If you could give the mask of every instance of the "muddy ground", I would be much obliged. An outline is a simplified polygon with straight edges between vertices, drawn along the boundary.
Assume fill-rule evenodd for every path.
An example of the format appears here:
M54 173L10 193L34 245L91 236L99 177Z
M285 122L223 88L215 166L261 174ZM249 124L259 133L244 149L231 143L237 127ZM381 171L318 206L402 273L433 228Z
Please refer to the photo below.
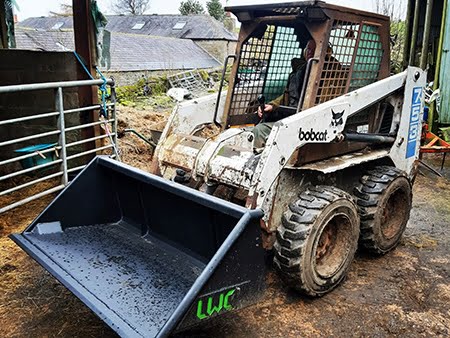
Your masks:
M450 335L450 159L445 170L447 178L439 178L424 168L415 183L413 208L408 226L401 244L396 250L380 258L375 258L359 253L345 282L333 292L319 299L304 298L285 288L275 274L270 275L269 287L262 302L254 306L226 316L207 327L186 333L192 337L309 337L324 336L348 337L446 337ZM0 326L1 337L115 337L114 333L84 305L12 242L7 235L24 229L50 201L52 197L48 197L0 215ZM150 154L146 145L127 135L120 143L129 147L123 160L146 170ZM125 124L139 128L137 121L147 115L149 121L153 119L145 111L138 113L132 111L132 118L126 115L122 118ZM167 113L161 113L162 119L166 119ZM437 166L437 159L430 164Z

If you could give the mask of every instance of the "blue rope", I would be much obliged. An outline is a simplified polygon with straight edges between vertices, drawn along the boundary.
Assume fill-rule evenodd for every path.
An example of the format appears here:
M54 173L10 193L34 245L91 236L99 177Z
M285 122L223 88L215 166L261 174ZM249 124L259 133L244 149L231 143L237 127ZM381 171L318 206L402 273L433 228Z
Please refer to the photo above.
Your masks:
M101 91L101 95L102 105L100 113L102 115L107 119L108 119L108 113L106 100L107 94L107 80L105 77L98 68L99 67L95 67L95 68L97 72L100 76L103 81L103 84L99 86L99 90ZM82 67L85 71L88 76L93 80L95 80L95 79L89 71L79 55L75 50L73 53Z
M108 112L106 103L107 89L107 80L100 70L99 70L97 66L95 68L97 72L100 76L103 81L103 84L99 86L99 88L101 92L102 106L103 114L106 119L108 119Z

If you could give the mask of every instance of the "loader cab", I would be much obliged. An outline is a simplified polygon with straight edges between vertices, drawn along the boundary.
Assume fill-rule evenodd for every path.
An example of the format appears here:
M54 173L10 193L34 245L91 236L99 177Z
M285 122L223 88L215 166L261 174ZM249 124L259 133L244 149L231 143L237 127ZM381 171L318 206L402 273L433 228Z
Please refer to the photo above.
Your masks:
M227 10L235 14L242 24L236 54L236 61L233 66L223 120L225 128L255 124L259 121L255 113L259 104L257 99L262 93L267 102L279 96L284 92L291 69L290 63L293 58L301 57L307 42L312 39L316 45L314 56L308 63L300 101L294 113L315 106L389 76L389 18L380 15L327 4L321 1L299 1L282 4L278 4L228 7Z
M263 95L267 103L284 94L288 79L292 71L291 63L292 59L300 59L304 63L303 67L306 67L306 61L303 56L308 41L313 39L305 25L301 22L284 22L282 23L262 23L251 32L242 45L235 81L228 125L252 124L257 123L257 116L254 114L260 104L257 99L258 95ZM294 107L294 114L297 107Z

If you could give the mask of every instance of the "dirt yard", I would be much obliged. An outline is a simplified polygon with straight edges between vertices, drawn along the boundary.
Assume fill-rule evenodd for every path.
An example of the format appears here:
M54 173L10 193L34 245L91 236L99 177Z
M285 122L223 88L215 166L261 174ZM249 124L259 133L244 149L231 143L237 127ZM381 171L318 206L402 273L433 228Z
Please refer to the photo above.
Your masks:
M193 337L303 337L330 336L345 337L349 336L366 337L450 337L450 159L445 170L447 178L440 178L423 169L423 174L418 176L414 189L414 202L410 221L402 243L397 250L377 259L359 253L346 281L333 292L319 299L311 299L299 296L285 288L275 274L270 275L270 286L261 303L219 319L209 326L184 334ZM11 211L0 216L0 318L2 337L115 337L114 333L84 305L12 242L7 236L12 233L22 231L52 199L48 197ZM124 160L145 170L148 166L151 153L147 145L128 133L120 141ZM147 129L142 130L142 118L156 125L167 118L167 112L150 113L131 109L121 117L122 128L136 128L146 134Z

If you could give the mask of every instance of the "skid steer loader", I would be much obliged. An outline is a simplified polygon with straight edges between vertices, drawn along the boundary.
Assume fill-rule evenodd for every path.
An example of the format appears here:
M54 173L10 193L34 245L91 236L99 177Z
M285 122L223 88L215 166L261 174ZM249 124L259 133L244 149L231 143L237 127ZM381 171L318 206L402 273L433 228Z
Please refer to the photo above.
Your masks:
M234 59L227 94L220 93L182 103L174 110L157 146L150 174L104 157L97 157L22 234L12 235L13 240L48 270L122 336L165 336L202 323L214 317L256 302L263 294L269 260L289 286L309 296L321 296L333 289L345 278L358 245L376 254L384 254L395 248L399 242L409 217L419 144L423 106L422 93L427 76L421 69L410 67L401 74L389 76L389 17L331 5L319 1L304 1L279 4L227 7L240 20L241 26L236 53L225 60L224 73L230 59ZM274 124L263 149L255 149L252 127L259 123L258 107L282 95L291 72L291 59L301 57L303 49L311 39L315 44L314 56L305 63L303 84L297 106L280 106L287 116Z

